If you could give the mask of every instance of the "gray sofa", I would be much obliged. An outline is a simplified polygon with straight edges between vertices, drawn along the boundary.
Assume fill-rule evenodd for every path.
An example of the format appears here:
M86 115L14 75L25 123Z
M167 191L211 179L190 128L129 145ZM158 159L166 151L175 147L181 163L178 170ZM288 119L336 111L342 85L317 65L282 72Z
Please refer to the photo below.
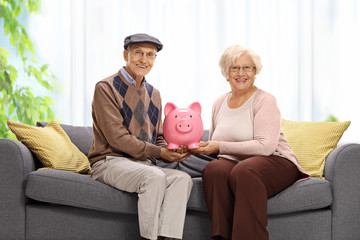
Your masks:
M41 239L47 240L56 239L96 239L103 240L107 239L128 240L140 239L137 220L137 195L120 191L111 187L91 179L89 175L84 175L71 172L56 170L37 170L41 165L25 145L17 141L0 138L0 240ZM296 183L287 189L268 200L268 228L270 235L270 239L277 240L281 239L288 240L305 239L309 240L350 239L360 239L360 144L347 144L336 149L327 157L325 169L325 179L312 178ZM201 172L207 162L214 158L207 156L191 156L182 163L165 164L159 161L160 166L175 168L188 172L192 177L194 183L188 206L183 239L190 240L201 240L210 239L210 224L203 195ZM92 131L90 127L78 127L67 125L62 125L72 141L84 154L88 153L92 138ZM38 123L40 127L46 123ZM205 139L208 133L204 132Z

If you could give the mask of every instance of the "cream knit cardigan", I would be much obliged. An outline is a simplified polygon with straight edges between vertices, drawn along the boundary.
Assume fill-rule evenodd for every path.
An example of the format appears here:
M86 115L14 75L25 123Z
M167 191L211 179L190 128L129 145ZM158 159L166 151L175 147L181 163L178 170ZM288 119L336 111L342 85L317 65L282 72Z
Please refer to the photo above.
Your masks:
M252 156L256 155L267 156L274 154L276 151L284 157L294 163L302 174L301 178L306 178L310 175L300 166L296 157L285 138L281 128L281 116L276 99L273 95L258 88L255 93L253 107L253 113L254 139L249 141L235 142L219 141L219 154L223 154L243 156ZM219 110L225 98L230 93L226 93L218 98L213 104L212 113L212 122L210 128L209 139L212 140L212 135L216 126Z

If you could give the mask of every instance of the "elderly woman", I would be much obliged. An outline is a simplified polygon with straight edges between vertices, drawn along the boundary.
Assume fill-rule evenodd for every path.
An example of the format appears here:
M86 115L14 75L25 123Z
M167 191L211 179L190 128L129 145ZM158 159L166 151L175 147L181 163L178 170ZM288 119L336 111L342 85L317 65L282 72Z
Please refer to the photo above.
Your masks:
M275 97L269 93L258 88L254 85L256 76L262 69L260 57L253 51L238 45L234 45L226 49L221 58L219 64L223 75L231 87L231 91L219 97L213 104L209 141L200 143L200 148L191 152L198 154L218 154L218 159L208 163L203 172L204 193L207 206L212 223L212 239L260 240L270 238L267 229L267 199L283 190L298 180L309 176L299 165L296 157L290 148L280 128L281 116Z

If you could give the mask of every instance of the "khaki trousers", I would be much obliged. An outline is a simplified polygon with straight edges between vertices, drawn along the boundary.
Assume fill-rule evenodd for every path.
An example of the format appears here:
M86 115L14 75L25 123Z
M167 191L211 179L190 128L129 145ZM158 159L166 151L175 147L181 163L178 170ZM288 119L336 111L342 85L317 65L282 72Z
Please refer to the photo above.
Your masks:
M123 191L138 193L138 211L140 234L144 238L156 240L158 236L173 238L182 239L187 203L192 187L192 179L187 173L173 169L161 168L154 165L149 161L143 161L121 157L110 156L93 164L91 174L92 178Z

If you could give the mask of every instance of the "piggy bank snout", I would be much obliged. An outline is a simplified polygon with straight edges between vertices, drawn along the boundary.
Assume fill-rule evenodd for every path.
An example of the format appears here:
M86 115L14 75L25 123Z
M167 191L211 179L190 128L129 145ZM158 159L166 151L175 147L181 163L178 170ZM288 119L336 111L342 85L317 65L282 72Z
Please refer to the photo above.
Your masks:
M176 129L180 132L186 133L192 131L193 126L191 122L189 121L184 120L186 121L181 121L176 124Z

